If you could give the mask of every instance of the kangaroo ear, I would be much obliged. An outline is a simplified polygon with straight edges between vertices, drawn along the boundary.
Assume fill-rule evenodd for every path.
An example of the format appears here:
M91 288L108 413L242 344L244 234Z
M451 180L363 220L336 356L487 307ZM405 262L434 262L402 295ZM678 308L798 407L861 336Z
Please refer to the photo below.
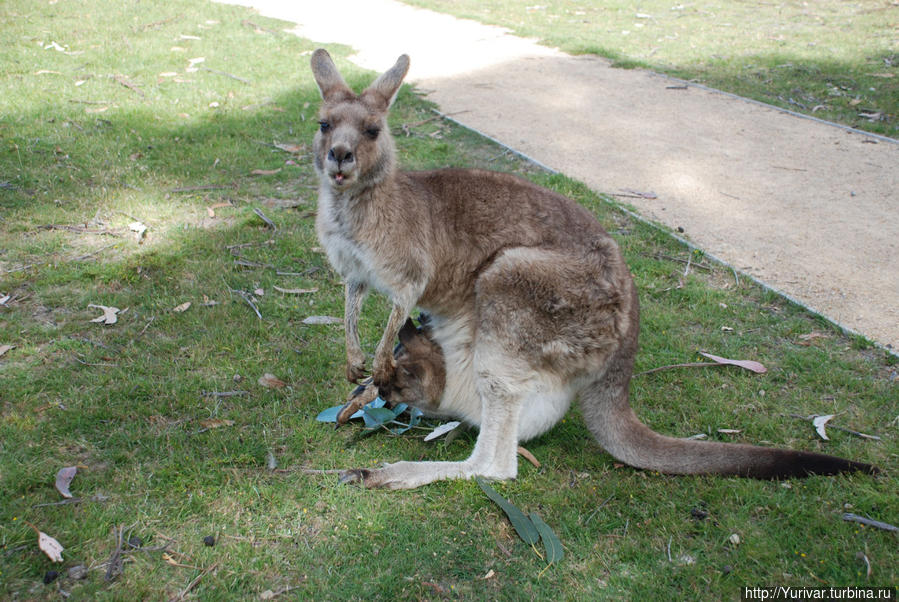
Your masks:
M336 101L354 99L355 96L343 79L327 50L319 48L311 56L311 68L322 97L326 101Z
M408 318L398 334L400 342L408 348L409 344L415 340L419 334L414 322L411 317Z
M393 67L378 77L362 94L360 98L374 109L385 112L393 103L400 87L409 69L410 59L406 54L400 56Z

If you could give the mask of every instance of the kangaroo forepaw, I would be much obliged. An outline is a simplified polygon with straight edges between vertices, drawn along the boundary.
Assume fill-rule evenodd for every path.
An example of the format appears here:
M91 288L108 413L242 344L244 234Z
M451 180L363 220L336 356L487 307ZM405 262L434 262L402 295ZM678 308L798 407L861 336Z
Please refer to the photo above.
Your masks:
M366 374L364 360L359 362L348 362L346 366L346 377L349 382L358 384L359 381L365 378Z

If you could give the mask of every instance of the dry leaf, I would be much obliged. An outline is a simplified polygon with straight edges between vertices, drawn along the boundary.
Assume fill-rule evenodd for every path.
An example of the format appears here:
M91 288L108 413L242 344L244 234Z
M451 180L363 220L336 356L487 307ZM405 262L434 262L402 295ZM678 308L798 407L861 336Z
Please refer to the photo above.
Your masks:
M92 304L88 304L88 308L95 308L103 311L103 315L90 321L93 323L99 323L107 325L115 324L117 321L117 315L121 310L118 308Z
M251 175L259 175L263 176L276 174L280 172L282 168L271 170L255 169L250 172Z
M270 373L266 373L261 377L257 381L259 385L269 388L284 388L287 383L286 383Z
M258 288L253 291L253 294L259 297L265 296L264 295L264 289L260 288Z
M260 600L270 600L274 599L276 595L271 589L263 591L260 595Z
M215 212L212 207L207 207L207 213L208 217L213 218L215 218Z
M517 453L526 459L538 469L541 467L541 464L531 452L522 446L518 446Z
M294 144L290 144L274 143L274 147L286 152L291 153L297 153L303 148L299 145Z
M761 363L749 360L735 360L724 358L711 354L703 352L699 354L720 364L725 365L732 365L740 367L762 375L768 371Z
M340 318L329 316L309 316L302 321L303 324L310 325L323 325L340 324L344 321Z
M207 419L200 422L201 426L207 429L220 428L220 427L233 426L234 422L233 420L223 419Z
M716 430L718 431L716 432L723 434L738 434L742 432L741 430L735 429L721 428Z
M453 421L438 426L430 433L424 438L424 441L430 441L440 437L458 427L461 423L457 421Z
M59 470L56 475L55 486L62 496L66 498L72 498L73 496L69 490L69 486L71 483L77 472L77 467L73 466L69 467L66 467Z
M886 78L892 78L896 75L890 72L885 72L883 73L873 73L869 75L873 77Z
M318 292L319 289L317 287L309 289L287 289L276 286L272 287L277 291L286 294L306 294Z
M147 226L139 221L136 221L129 224L129 229L134 232L135 232L137 241L142 244L145 234L147 230Z
M38 531L38 544L40 549L54 562L63 562L62 552L64 548L57 540L42 532Z
M826 423L835 417L835 415L825 415L821 416L815 416L813 419L813 424L816 430L820 437L824 440L829 440L825 428Z
M729 542L736 546L740 544L741 543L741 539L739 535L735 533L729 536Z
M9 300L11 299L11 295L7 294L0 296L0 305L6 305Z
M191 302L185 302L175 307L172 311L174 312L181 313L185 311L191 307Z
M11 350L15 348L16 347L12 345L8 345L4 344L6 345L0 345L0 357L1 357L6 353Z

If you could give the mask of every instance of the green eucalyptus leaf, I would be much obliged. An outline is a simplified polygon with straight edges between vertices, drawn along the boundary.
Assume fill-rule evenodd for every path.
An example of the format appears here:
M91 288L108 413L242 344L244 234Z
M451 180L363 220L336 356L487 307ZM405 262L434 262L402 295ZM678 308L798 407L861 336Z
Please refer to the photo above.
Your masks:
M539 534L546 551L545 557L547 564L557 564L564 558L564 549L560 540L554 532L542 519L536 512L530 512L529 517Z
M484 480L480 477L476 477L476 481L479 486L490 499L502 508L518 534L524 542L530 545L536 544L540 539L540 535L532 521L519 509L499 494Z

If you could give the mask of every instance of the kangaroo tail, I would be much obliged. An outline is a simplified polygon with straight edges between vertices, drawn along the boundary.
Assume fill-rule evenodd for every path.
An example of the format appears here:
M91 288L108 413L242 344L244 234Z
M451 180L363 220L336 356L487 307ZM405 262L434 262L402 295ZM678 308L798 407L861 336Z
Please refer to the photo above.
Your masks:
M666 436L654 432L637 418L628 402L628 394L633 352L625 346L614 357L604 375L584 388L581 393L581 406L588 427L602 446L615 458L634 467L676 474L712 474L731 475L763 479L803 477L813 474L824 475L856 471L874 474L880 472L875 466L819 453L745 445L680 439Z

